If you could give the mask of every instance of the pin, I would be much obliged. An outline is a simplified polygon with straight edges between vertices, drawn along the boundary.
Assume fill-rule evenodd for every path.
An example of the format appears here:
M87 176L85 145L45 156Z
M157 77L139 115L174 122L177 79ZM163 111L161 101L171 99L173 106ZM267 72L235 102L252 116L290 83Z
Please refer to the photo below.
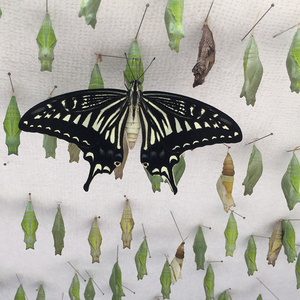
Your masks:
M13 94L14 93L14 89L11 77L11 73L9 72L8 74L10 81L12 89Z
M257 280L272 294L276 299L281 300L266 286L258 277Z
M210 227L199 224L200 227L204 227L210 229L212 228Z
M270 136L274 134L272 133L269 134L264 136L260 138L255 138L253 141L246 144L247 145L254 143L255 143L255 142Z
M128 290L134 294L135 294L135 292L123 285L122 286L122 287Z
M295 25L277 34L272 37L274 38L280 35L285 32L290 30L291 29L292 29L297 26L300 25L300 23L299 23Z
M62 300L63 300L64 296L64 291L62 294Z
M48 0L46 0L46 13L48 13Z
M85 283L86 281L84 278L74 266L68 261L68 262L70 265L75 271L84 281Z
M261 20L269 11L273 6L274 8L274 4L271 4L270 8L266 11L263 15L254 25L243 38L241 41L243 41L246 37L255 27Z
M234 211L230 209L229 209L231 212L239 216L244 219L247 218Z
M183 242L184 242L184 240L178 226L176 221L173 215L172 211L170 211L171 214L176 226L180 236Z
M214 1L215 0L213 0L209 9L207 16L205 20L205 24L207 24L208 18L209 15L213 5Z
M288 150L287 152L293 152L294 155L295 151L300 150L300 146L298 146L296 147L292 150Z
M257 237L261 238L270 239L270 237L268 237L257 235L252 235L253 237Z
M208 264L213 263L223 263L223 260L219 260L221 261L207 261Z
M137 40L138 34L140 29L145 16L147 10L150 5L148 4L146 4L146 9L145 7L144 13L141 20L140 24L135 37L135 42Z
M144 234L144 238L146 242L148 250L149 256L150 259L151 257L151 256L148 244L146 235L143 223L142 222L142 226Z
M104 296L104 293L97 284L92 277L88 272L86 269L85 271L94 283L101 292Z
M57 85L54 85L54 86L50 94L49 93L49 98L51 98L54 91L57 87Z
M108 55L95 53L95 55L96 55L101 57L100 63L102 61L102 57L106 57L116 58L127 59L123 56L120 56ZM97 64L98 62L98 56L97 58Z

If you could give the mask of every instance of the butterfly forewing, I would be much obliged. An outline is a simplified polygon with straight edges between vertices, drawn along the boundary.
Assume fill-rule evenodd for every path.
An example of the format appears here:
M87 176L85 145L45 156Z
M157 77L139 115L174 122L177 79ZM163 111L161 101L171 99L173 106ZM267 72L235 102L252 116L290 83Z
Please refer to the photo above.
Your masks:
M84 158L91 163L90 173L87 182L83 188L87 190L92 179L98 173L111 173L116 166L116 163L122 162L123 158L123 139L125 126L128 114L127 92L122 90L115 90L103 89L101 90L85 90L73 92L51 98L31 108L22 118L19 124L20 130L43 133L54 136L76 144L84 153Z
M179 161L180 154L187 150L217 143L235 143L242 140L242 134L240 129L234 120L224 113L209 105L191 98L175 94L160 92L144 92L141 103L140 115L143 138L141 152L141 161L150 173L152 175L163 175L167 177L175 194L177 190L174 181L172 170L173 166Z

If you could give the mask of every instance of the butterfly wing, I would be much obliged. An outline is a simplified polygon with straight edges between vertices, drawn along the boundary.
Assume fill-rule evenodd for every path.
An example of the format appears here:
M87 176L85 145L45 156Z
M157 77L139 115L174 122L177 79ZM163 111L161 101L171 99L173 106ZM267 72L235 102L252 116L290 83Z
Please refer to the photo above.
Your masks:
M187 150L217 143L236 143L242 141L242 134L241 130L235 121L229 116L217 109L209 105L189 97L170 93L160 92L144 92L141 100L140 115L143 137L141 151L141 162L151 175L164 175L169 181L175 195L177 190L173 176L172 168L179 160L180 155Z
M92 180L97 173L112 173L113 169L123 161L123 139L125 126L128 114L127 91L111 89L101 89L97 90L84 90L72 92L54 97L38 104L25 113L21 119L19 124L19 128L24 131L37 132L54 136L76 144L84 153L84 157L90 164L90 170L88 178L83 188L87 191Z

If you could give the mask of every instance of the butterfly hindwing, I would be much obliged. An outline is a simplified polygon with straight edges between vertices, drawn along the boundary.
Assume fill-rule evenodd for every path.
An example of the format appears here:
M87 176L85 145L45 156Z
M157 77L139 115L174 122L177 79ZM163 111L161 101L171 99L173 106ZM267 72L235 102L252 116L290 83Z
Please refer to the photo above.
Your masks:
M90 164L90 171L88 179L83 189L87 190L92 179L98 173L111 173L118 163L123 161L123 139L125 126L128 114L127 91L119 90L101 89L103 90L85 90L73 92L57 96L47 100L31 108L22 118L19 124L20 130L43 133L54 136L76 144L84 153L84 157Z
M164 175L169 181L175 194L177 191L172 172L173 167L179 160L180 155L187 150L217 143L234 143L242 140L242 133L239 127L234 120L224 113L209 105L191 98L175 94L160 92L144 92L141 103L140 115L143 138L141 150L141 161L150 173L152 175Z

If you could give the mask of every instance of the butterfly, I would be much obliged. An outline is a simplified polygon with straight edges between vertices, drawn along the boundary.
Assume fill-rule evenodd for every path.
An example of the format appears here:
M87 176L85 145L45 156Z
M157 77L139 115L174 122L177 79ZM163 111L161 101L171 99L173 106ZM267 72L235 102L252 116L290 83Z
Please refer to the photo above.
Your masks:
M98 173L110 173L123 162L123 138L126 131L130 149L134 146L140 127L142 131L142 142L140 156L140 161L150 174L164 176L168 179L174 194L178 193L174 179L172 168L179 160L182 153L187 150L217 143L236 143L242 141L242 132L236 122L229 116L217 109L207 104L186 96L164 92L151 91L141 92L139 80L133 80L127 90L111 89L81 90L60 95L39 103L24 114L19 123L19 128L24 131L37 132L54 136L75 144L84 152L84 159L90 163L90 169L87 181L84 185L84 190L88 191L91 182Z

